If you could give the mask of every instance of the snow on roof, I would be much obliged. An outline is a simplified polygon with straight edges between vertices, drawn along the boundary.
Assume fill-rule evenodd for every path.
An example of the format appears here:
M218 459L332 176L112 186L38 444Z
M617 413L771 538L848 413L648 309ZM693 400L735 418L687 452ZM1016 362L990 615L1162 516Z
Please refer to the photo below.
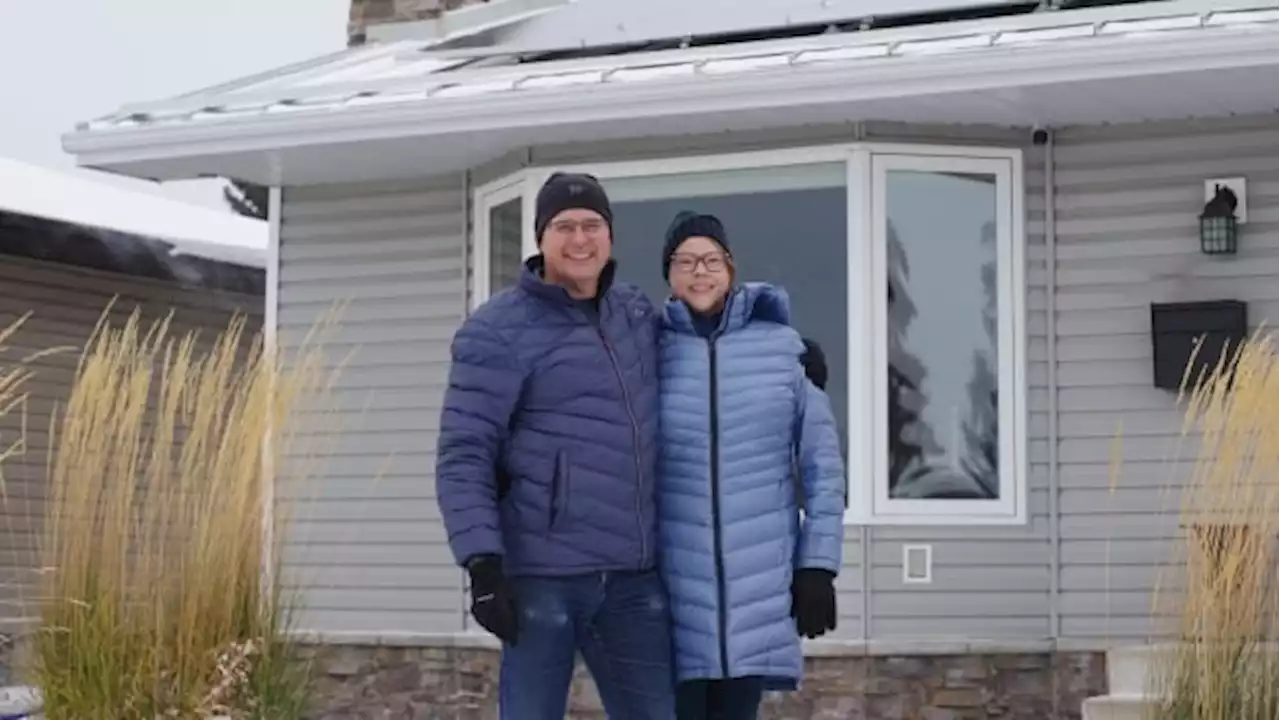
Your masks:
M481 98L532 90L589 93L592 86L652 86L698 79L790 70L840 67L855 71L864 65L928 55L946 57L1152 37L1188 37L1237 31L1276 31L1277 5L1267 0L1216 0L1211 8L1201 0L1175 0L1089 9L1069 10L877 30L830 33L806 37L702 46L670 50L644 50L567 59L541 60L521 54L517 48L442 49L438 43L408 40L358 48L214 88L155 103L130 106L82 125L66 137L65 146L75 153L94 137L150 128L234 126L242 121L288 117L307 118L380 106L400 106L463 98Z
M176 254L186 254L226 263L258 268L264 267L269 235L268 223L228 212L222 212L123 188L91 178L87 172L69 173L0 157L0 211L166 241L174 246Z

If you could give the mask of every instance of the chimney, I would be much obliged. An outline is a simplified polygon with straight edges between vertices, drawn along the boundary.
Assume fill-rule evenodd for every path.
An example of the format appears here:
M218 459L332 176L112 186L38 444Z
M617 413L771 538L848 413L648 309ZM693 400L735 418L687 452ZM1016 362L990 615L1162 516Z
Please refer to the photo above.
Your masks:
M348 26L348 46L357 46L365 43L368 35L367 30L370 26L389 24L428 21L438 19L443 13L463 7L487 3L490 0L352 0Z

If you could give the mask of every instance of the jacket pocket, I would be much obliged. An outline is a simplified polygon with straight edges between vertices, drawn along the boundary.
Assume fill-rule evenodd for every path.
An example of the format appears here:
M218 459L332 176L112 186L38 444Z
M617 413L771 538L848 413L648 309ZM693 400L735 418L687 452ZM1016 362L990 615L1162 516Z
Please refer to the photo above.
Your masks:
M560 450L556 452L551 489L551 495L549 511L549 529L554 530L564 525L569 515L571 492L571 464L566 450Z

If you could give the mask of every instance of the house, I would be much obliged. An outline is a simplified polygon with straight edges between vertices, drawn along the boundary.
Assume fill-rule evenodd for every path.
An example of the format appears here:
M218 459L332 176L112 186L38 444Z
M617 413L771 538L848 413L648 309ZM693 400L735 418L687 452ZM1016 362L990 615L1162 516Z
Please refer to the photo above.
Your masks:
M268 224L264 222L163 198L79 175L0 158L0 331L27 316L20 328L0 345L0 366L12 370L23 358L45 353L24 366L35 374L23 386L28 398L24 407L0 413L0 454L21 440L26 451L4 462L4 491L0 503L0 633L9 636L22 629L34 611L38 535L45 510L50 423L56 406L69 398L80 352L109 305L111 319L120 323L137 308L145 324L171 316L174 335L201 330L206 346L237 312L247 315L247 336L261 328Z
M335 713L367 707L465 707L493 693L494 647L468 620L462 578L447 550L433 493L434 442L452 335L468 312L515 277L520 259L532 252L532 195L553 169L586 169L601 178L615 202L618 272L660 297L660 233L676 210L692 206L724 217L742 273L787 287L799 329L826 347L849 468L849 521L836 636L811 643L812 669L805 691L772 707L778 717L820 716L962 717L970 706L1002 707L1009 717L1076 717L1082 697L1105 691L1104 651L1152 638L1151 602L1160 566L1181 535L1175 501L1165 490L1181 422L1174 392L1156 385L1152 305L1229 300L1245 307L1249 326L1277 320L1277 5L1271 0L1028 3L997 0L789 0L737 3L731 15L706 2L589 0L567 3L502 0L413 21L425 3L356 0L353 48L330 57L90 120L64 138L80 164L159 180L217 174L271 186L272 243L267 266L267 330L288 349L334 301L351 301L332 352L350 360L336 399L352 421L308 495L315 503L290 531L289 576L305 594L301 629L318 642ZM1219 186L1234 190L1239 224L1226 254L1202 242L1200 217Z

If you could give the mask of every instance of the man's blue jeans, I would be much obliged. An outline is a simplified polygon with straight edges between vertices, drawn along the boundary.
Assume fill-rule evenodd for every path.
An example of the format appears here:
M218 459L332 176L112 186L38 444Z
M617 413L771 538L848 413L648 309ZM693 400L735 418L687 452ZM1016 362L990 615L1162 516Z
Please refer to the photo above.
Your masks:
M675 707L670 624L665 588L656 572L631 573L613 572L570 577L512 578L520 613L519 634L515 645L504 645L502 652L499 697L501 720L560 720L564 718L576 654L580 652L594 680L609 720L673 720Z

